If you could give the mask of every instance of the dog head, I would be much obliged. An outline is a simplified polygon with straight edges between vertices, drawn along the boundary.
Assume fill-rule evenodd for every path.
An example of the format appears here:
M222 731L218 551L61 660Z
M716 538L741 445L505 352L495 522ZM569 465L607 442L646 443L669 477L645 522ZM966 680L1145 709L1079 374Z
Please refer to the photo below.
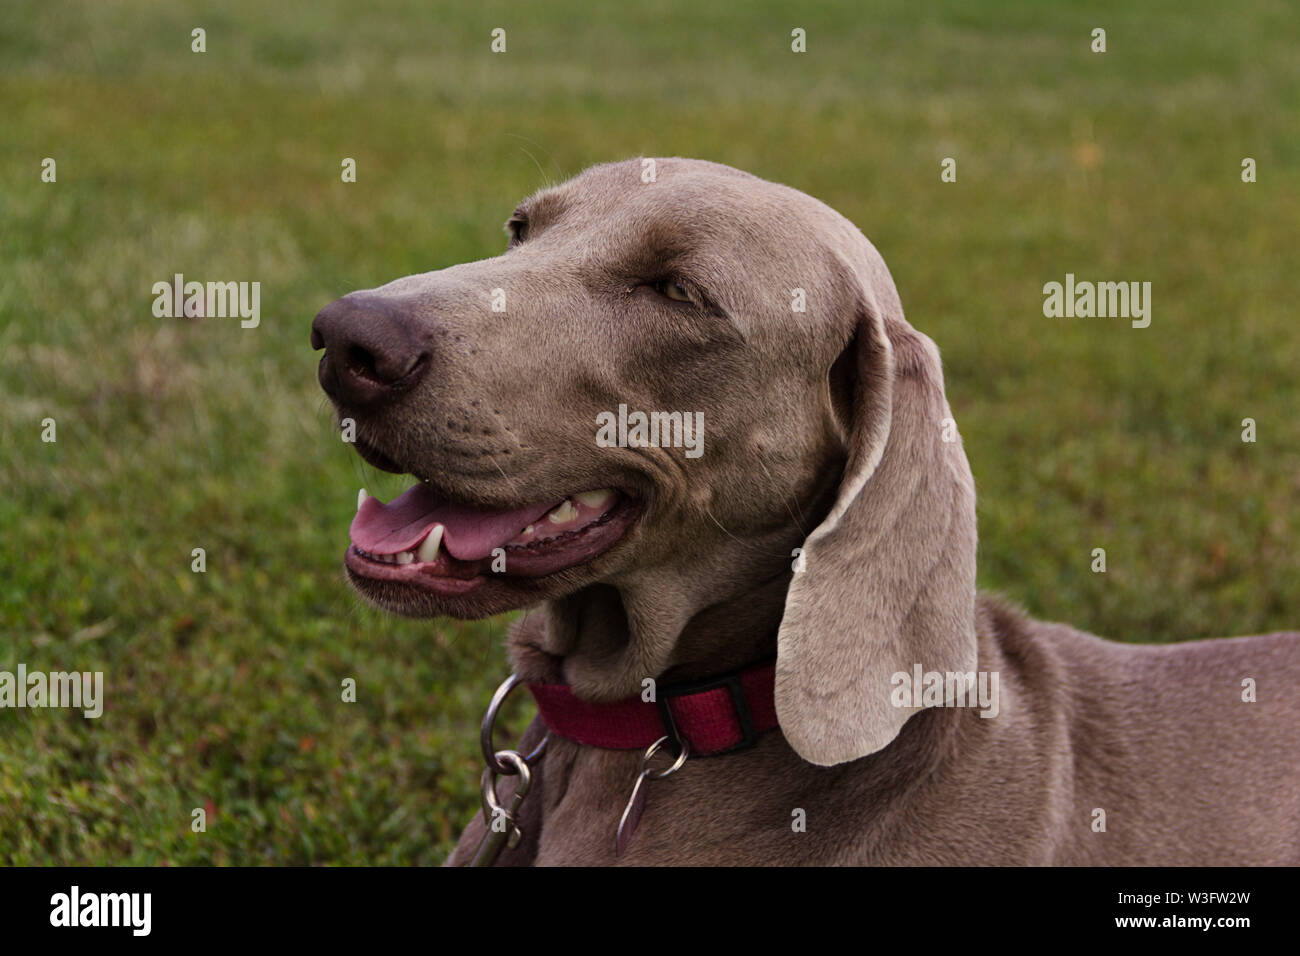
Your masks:
M386 505L372 498L360 503L346 557L347 573L363 596L398 614L476 617L550 601L566 654L566 677L580 694L608 698L626 695L671 665L678 635L694 615L772 578L789 578L778 642L777 705L784 734L805 758L821 764L851 759L888 744L910 712L889 706L890 674L921 662L929 669L972 669L975 531L972 481L945 402L937 349L905 322L892 279L878 253L852 224L812 197L720 165L662 158L599 166L522 202L508 222L509 246L502 255L352 293L324 308L313 323L313 346L325 349L319 375L341 418L355 422L356 448L370 463L417 478L411 490ZM603 627L581 627L594 614Z

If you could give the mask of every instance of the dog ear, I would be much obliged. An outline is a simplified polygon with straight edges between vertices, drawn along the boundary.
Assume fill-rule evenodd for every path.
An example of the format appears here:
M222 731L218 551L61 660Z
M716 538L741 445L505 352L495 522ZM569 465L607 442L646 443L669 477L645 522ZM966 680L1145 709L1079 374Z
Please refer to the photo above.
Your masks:
M899 707L892 700L896 674L905 674L910 689L914 670L967 673L976 669L975 600L976 529L973 480L945 398L939 352L931 340L908 326L884 263L872 249L871 281L852 280L855 319L848 343L829 372L832 403L845 435L848 457L838 493L827 516L803 544L803 569L793 576L778 637L775 710L788 743L807 761L826 766L852 760L886 747L922 702L899 696Z

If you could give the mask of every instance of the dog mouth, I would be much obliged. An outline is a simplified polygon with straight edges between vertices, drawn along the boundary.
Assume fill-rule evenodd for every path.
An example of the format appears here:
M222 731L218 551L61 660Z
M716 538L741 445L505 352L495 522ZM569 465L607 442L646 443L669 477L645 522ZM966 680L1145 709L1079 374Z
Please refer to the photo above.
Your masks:
M376 581L398 583L438 595L466 595L493 578L536 579L588 563L615 545L633 522L639 509L635 498L615 488L603 488L503 509L488 509L448 499L427 482L420 481L387 504L360 491L357 512L352 522L346 565L355 576Z

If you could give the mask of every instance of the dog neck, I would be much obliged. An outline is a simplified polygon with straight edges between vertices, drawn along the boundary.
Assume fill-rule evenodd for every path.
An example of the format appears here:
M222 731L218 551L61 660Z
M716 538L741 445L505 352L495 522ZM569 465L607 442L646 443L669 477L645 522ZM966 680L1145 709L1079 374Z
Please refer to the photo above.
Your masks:
M676 631L661 666L637 652L622 591L608 585L597 585L529 612L511 632L509 652L515 671L528 681L572 684L580 695L595 700L612 700L638 693L645 677L673 682L694 680L732 671L775 655L779 627L791 575L788 567L743 591L693 613Z
M791 575L787 568L741 595L706 608L691 619L680 635L674 650L673 663L664 676L671 681L691 681L742 668L757 661L775 656L777 649L777 637Z

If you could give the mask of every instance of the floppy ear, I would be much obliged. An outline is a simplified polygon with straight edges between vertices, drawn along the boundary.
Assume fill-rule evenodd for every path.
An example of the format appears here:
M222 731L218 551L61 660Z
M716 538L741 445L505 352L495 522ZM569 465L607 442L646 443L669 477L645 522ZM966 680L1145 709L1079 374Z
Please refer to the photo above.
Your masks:
M823 766L853 760L886 747L921 703L893 706L891 676L905 672L910 689L913 670L965 673L976 669L977 653L974 616L976 531L973 480L945 398L938 350L931 340L908 326L885 265L873 251L869 283L854 277L856 319L851 337L831 372L832 400L847 437L848 459L836 498L828 515L804 543L804 570L793 576L778 637L775 710L787 741L806 760Z

